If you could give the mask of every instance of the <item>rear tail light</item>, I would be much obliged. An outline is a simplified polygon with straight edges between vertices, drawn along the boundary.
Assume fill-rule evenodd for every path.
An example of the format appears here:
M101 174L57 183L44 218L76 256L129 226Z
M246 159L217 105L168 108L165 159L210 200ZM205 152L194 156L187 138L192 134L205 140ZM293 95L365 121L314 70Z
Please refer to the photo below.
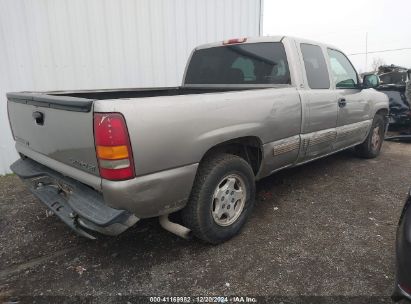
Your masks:
M223 41L223 45L235 44L242 43L246 42L247 40L247 38L245 37L241 38L238 38L230 39Z
M96 151L99 164L100 176L105 179L112 180L124 180L133 178L135 175L130 141L128 132L124 118L120 113L94 113L94 131Z

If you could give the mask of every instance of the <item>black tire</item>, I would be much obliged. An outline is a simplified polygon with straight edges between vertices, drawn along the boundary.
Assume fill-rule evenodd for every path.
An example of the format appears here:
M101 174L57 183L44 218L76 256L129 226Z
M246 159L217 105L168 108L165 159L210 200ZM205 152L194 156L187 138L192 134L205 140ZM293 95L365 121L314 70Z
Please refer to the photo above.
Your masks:
M374 118L371 128L367 137L363 143L355 147L356 152L360 157L367 158L373 158L377 157L380 153L381 148L384 140L385 130L385 118L381 115L377 114ZM373 137L374 131L378 126L379 141L377 145L373 144Z
M226 241L238 234L252 211L255 199L255 179L253 171L248 163L243 159L237 156L229 154L217 154L202 161L198 170L197 174L188 203L181 213L184 225L192 230L193 235L209 243L216 244ZM246 194L244 195L245 201L243 205L242 211L232 224L225 226L221 226L214 220L213 213L213 200L216 189L221 185L221 181L233 175L240 177L244 185Z

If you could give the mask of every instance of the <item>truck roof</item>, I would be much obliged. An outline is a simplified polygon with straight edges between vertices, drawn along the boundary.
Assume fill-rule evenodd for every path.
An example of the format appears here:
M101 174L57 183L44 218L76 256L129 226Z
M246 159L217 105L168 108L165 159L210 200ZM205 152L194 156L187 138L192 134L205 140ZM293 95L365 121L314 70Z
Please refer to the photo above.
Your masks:
M334 49L339 50L339 48L329 44L327 44L320 42L307 39L290 36L278 35L274 36L268 36L246 37L238 37L236 38L240 40L245 39L247 40L239 43L244 44L264 42L279 42L283 40L284 39L288 39L300 42L301 43L315 44L316 45L328 47ZM227 40L223 40L225 41L221 41L204 44L198 46L194 49L196 50L215 47L223 46Z

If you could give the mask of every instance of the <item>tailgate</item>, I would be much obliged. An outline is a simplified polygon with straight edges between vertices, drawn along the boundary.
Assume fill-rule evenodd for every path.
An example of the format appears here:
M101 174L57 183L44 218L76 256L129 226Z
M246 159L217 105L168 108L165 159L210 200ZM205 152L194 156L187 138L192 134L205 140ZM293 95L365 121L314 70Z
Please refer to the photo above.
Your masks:
M66 175L76 178L75 172L79 170L98 177L99 173L94 143L93 128L93 114L92 110L93 100L66 96L59 96L36 93L8 93L8 110L10 122L16 145L17 150L31 158L36 158L40 162ZM57 164L65 164L60 166Z

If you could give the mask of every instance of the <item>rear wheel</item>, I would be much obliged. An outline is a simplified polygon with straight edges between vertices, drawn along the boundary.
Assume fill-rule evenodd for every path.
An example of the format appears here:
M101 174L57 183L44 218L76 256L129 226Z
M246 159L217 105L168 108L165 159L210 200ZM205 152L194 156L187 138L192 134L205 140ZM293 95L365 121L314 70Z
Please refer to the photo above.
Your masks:
M191 229L195 236L207 242L215 244L223 242L235 236L240 230L251 212L254 203L255 189L255 185L254 174L249 164L243 159L237 156L229 154L220 154L213 157L205 159L200 165L199 169L188 204L182 211L182 218L185 226Z
M374 158L378 156L380 152L384 140L385 128L385 121L382 115L377 114L374 118L370 131L365 141L361 144L355 147L358 155L365 158Z

